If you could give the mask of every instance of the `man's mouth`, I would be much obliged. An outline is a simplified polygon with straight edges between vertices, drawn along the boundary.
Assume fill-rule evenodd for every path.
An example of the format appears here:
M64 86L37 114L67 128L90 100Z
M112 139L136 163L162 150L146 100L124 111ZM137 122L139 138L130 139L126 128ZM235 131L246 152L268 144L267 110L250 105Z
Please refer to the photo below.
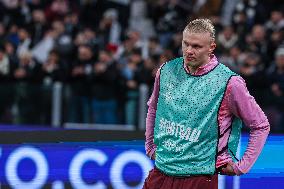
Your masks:
M196 59L193 57L186 57L187 61L194 61Z

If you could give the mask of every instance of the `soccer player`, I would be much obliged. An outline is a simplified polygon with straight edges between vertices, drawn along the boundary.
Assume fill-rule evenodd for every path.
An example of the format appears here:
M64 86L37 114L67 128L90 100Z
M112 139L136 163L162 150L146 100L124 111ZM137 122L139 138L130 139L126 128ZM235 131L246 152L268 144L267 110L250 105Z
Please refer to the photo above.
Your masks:
M258 157L264 145L270 129L269 123L264 113L249 93L243 79L218 61L213 52L216 47L215 40L215 29L210 19L197 19L188 23L183 32L182 48L183 56L170 61L163 64L157 72L153 92L148 104L148 110L146 124L146 141L145 145L147 154L150 158L155 160L155 166L150 172L144 183L143 189L189 189L218 188L218 173L226 175L240 175L248 172ZM242 122L250 128L249 144L242 158L238 161L235 156L239 140Z

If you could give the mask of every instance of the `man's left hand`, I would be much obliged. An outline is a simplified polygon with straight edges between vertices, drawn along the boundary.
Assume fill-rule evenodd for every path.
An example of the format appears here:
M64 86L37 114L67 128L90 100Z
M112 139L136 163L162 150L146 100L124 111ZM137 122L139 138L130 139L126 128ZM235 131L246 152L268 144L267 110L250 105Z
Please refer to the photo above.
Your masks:
M221 167L220 173L223 175L235 176L237 174L234 172L233 165L235 163L231 162L228 162L222 169Z

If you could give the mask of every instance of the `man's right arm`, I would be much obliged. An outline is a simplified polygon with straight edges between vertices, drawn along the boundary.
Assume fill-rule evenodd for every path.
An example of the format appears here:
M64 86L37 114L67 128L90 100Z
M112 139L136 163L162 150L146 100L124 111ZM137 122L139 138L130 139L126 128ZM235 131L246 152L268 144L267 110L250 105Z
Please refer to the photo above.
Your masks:
M154 86L152 94L147 104L148 106L148 110L146 120L146 130L145 134L146 138L145 147L146 153L151 159L155 159L155 156L156 146L154 143L154 130L156 114L158 98L159 94L160 84L160 70L159 68L156 74Z

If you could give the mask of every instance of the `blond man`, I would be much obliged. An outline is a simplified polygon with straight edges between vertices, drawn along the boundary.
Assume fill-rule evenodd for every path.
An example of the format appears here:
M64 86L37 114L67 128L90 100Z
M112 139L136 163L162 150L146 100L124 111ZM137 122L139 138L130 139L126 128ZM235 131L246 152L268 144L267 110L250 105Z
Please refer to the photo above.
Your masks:
M264 145L270 129L269 123L265 115L248 91L244 81L241 77L219 62L213 53L216 47L215 40L215 30L211 21L207 19L197 19L190 22L185 28L183 32L182 48L183 56L167 62L161 66L156 75L154 89L148 104L148 110L146 124L146 141L145 146L147 154L150 158L155 160L155 166L150 172L144 183L144 189L176 189L200 189L207 188L218 189L218 173L228 175L240 175L248 172L258 157ZM235 157L241 130L242 122L251 129L248 147L240 161Z

